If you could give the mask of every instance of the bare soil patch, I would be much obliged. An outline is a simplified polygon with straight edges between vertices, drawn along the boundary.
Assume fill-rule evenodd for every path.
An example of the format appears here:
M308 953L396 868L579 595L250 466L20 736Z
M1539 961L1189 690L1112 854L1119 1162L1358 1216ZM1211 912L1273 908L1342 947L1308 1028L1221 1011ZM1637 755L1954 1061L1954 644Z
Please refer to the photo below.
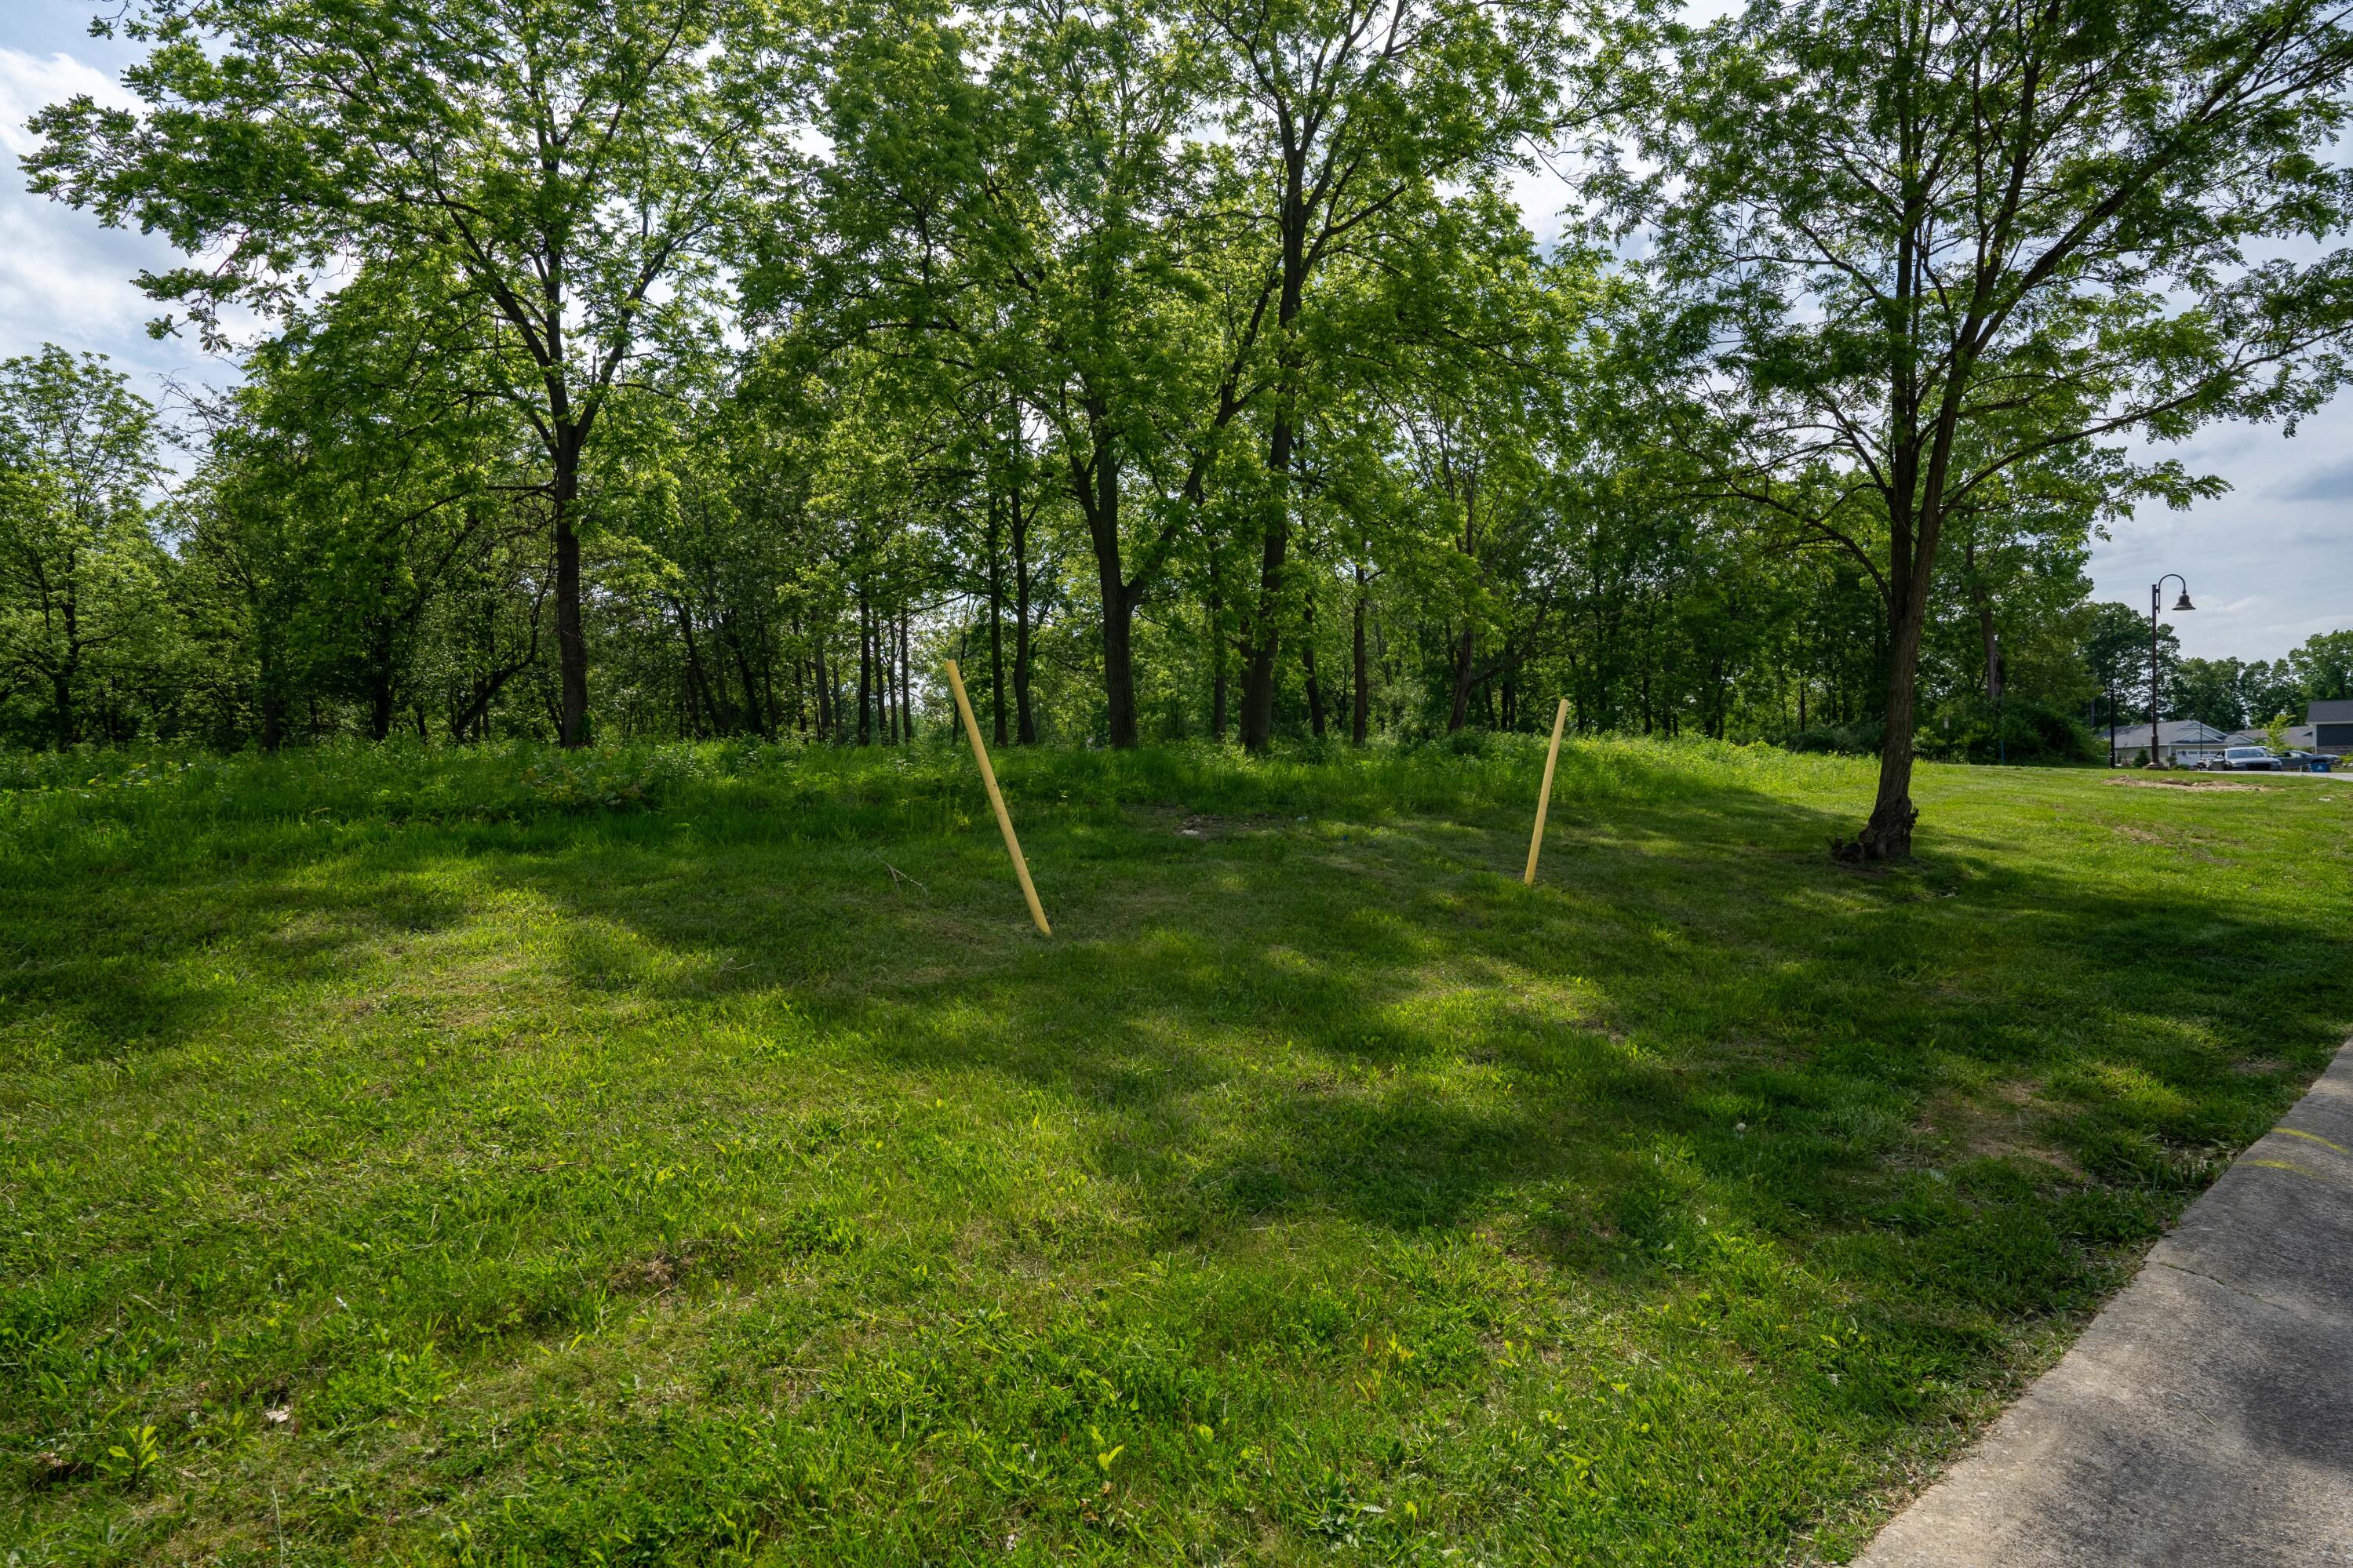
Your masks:
M2103 781L2110 786L2261 793L2267 792L2276 786L2228 781L2201 779L2189 779L2183 780L2120 778Z

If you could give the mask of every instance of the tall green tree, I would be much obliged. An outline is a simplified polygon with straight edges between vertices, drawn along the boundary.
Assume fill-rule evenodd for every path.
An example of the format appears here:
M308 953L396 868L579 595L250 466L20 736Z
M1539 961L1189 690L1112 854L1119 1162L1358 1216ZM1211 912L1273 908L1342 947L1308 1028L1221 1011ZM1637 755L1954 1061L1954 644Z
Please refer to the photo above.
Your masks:
M2227 733L2246 728L2252 721L2242 688L2245 667L2238 658L2209 659L2192 658L2181 660L2169 671L2170 700L2164 705L2178 717L2196 720ZM2260 720L2268 720L2275 710L2263 713Z
M1006 460L990 462L983 569L1001 561L1006 534L1028 527L1014 474L1029 466L1010 454L1034 421L1050 439L1044 461L1084 523L1095 567L1107 738L1117 747L1138 739L1133 626L1140 606L1165 584L1190 515L1171 495L1199 500L1203 467L1166 451L1206 349L1184 304L1202 286L1185 266L1202 196L1183 153L1206 106L1204 71L1165 8L1119 0L1095 5L1029 0L969 17L924 3L850 12L828 56L826 223L839 243L812 273L831 331L890 336L890 352L927 356L966 399L999 399L1012 423ZM990 588L992 627L1001 619L1002 584Z
M2313 636L2282 661L2291 668L2306 701L2353 700L2353 627Z
M214 585L239 601L252 661L252 697L264 748L276 749L298 690L360 703L370 739L384 740L404 699L414 704L417 658L436 600L464 564L482 561L480 535L544 524L544 493L530 472L530 429L505 401L481 394L482 355L496 351L496 325L460 282L428 268L371 266L245 359L246 383L212 413L211 438L190 553Z
M2113 601L2089 605L2084 612L2080 647L2083 663L2105 696L2105 717L2110 723L2146 722L2151 676L2151 630L2147 612ZM2157 635L2160 665L2166 668L2178 668L2180 663L2178 636L2170 626L2160 624Z
M699 303L728 233L731 209L788 162L793 108L786 39L771 7L741 0L444 0L433 5L316 5L308 0L134 0L119 29L151 50L124 78L142 108L104 107L85 96L45 110L33 122L44 143L26 161L34 189L94 210L108 223L157 230L201 263L141 279L152 297L178 304L209 339L223 333L221 308L234 301L281 313L300 307L315 275L336 260L444 268L477 293L501 330L501 353L485 358L486 387L522 412L541 446L556 574L554 600L564 742L586 742L588 694L577 507L583 458L613 390L648 345Z
M1565 114L1561 91L1580 43L1567 6L1555 0L1509 0L1482 5L1454 0L1194 0L1195 27L1215 55L1224 172L1219 206L1234 216L1225 242L1254 277L1242 286L1236 374L1224 378L1216 397L1219 415L1250 402L1262 418L1264 488L1254 507L1260 566L1244 669L1240 733L1245 746L1261 751L1272 739L1279 643L1285 616L1299 432L1316 409L1319 280L1342 259L1444 244L1446 224L1430 220L1453 185L1479 189L1558 131Z
M37 354L0 362L0 706L21 691L46 708L47 734L61 749L87 737L92 690L121 679L139 661L153 665L168 614L163 581L169 565L153 528L149 506L160 476L154 409L100 355L74 356L53 344Z
M2019 464L2129 431L2169 440L2214 417L2296 418L2342 380L2341 338L2353 323L2353 255L2340 250L2306 264L2250 260L2250 248L2300 235L2326 240L2353 217L2353 185L2327 159L2345 123L2353 39L2343 8L2323 2L2113 5L2099 0L2042 0L1957 9L1914 0L1755 0L1740 15L1680 36L1671 79L1625 138L1651 171L1620 163L1599 182L1626 217L1655 223L1655 270L1713 329L1739 457L1730 472L1754 499L1850 550L1879 587L1886 621L1886 721L1877 797L1868 822L1842 852L1871 858L1908 855L1917 813L1909 798L1923 637L1953 516ZM2183 500L2196 487L2178 468L2108 458L2107 492Z
M1024 405L1044 423L1063 490L1083 523L1095 570L1108 741L1124 748L1138 741L1134 624L1140 607L1165 584L1202 484L1205 462L1171 463L1170 437L1187 391L1199 382L1206 344L1191 332L1187 303L1200 285L1184 268L1200 189L1182 149L1204 106L1199 57L1166 16L1124 1L1082 7L1052 1L1008 7L991 87L1012 111L1008 153L1021 182L997 187L994 211L1004 243L996 253L1008 306L1005 325L1017 345L1006 363ZM1134 504L1140 481L1146 505Z

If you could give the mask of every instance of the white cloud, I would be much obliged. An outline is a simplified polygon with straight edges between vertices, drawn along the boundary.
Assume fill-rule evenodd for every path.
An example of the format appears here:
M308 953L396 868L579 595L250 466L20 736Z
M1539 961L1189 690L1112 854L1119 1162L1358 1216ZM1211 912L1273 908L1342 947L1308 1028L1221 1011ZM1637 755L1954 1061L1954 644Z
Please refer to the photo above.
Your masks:
M205 354L193 341L150 339L144 327L161 310L132 281L143 270L160 270L181 263L181 257L161 237L102 226L92 215L28 192L19 171L0 176L0 358L34 353L49 342L76 352L103 353L142 381L141 391L156 397L165 377L220 385L234 378L233 367ZM104 103L132 105L133 97L101 69L62 50L44 55L0 45L0 146L12 164L39 144L25 122L42 107L84 93Z
M27 191L20 175L0 189L0 222L8 241L0 250L0 351L20 354L47 341L103 352L146 343L141 330L151 310L131 279L141 267L163 264L172 253L158 242L137 243L137 237L104 230L90 217ZM42 57L0 46L0 147L16 159L35 152L40 141L26 125L32 115L45 106L83 94L111 103L129 101L125 91L104 73L64 53Z
M2232 485L2230 492L2178 512L2152 504L2114 530L2114 539L2095 548L2091 569L2098 596L2145 607L2148 584L2164 573L2179 573L2200 610L2168 617L2187 653L2200 658L2274 658L2315 634L2353 626L2353 527L2344 487L2334 479L2353 443L2353 401L2340 396L2288 439L2275 427L2221 426L2173 448L2154 448L2155 454L2177 457L2193 471L2217 474Z
M25 123L41 108L84 93L103 103L129 106L133 100L119 83L97 68L61 52L44 58L0 45L0 148L20 158L37 148L37 139Z

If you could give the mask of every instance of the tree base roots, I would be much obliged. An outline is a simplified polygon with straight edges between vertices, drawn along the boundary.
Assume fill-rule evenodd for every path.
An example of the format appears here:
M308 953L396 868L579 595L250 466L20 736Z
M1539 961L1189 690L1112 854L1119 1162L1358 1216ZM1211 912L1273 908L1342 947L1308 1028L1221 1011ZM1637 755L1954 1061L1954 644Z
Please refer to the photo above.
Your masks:
M1888 814L1884 821L1879 814L1852 839L1832 836L1829 842L1832 859L1847 863L1873 863L1908 858L1911 853L1912 835L1920 813L1907 804L1899 813Z

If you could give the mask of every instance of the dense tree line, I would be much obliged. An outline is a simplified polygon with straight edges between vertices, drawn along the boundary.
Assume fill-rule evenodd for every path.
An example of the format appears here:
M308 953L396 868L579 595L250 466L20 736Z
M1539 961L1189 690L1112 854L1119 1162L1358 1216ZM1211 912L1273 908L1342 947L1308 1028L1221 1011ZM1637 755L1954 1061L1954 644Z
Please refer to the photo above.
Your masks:
M2198 720L2226 731L2264 728L2284 718L2290 726L2301 723L2308 701L2353 698L2353 629L2316 635L2277 661L2189 658L2160 665L2160 710L2169 717Z
M1771 736L1878 752L1883 790L1855 853L1905 851L1912 756L2090 752L2082 724L2132 690L2124 609L2086 603L2089 540L2137 502L2188 503L2213 483L2129 450L2221 417L2294 420L2335 390L2352 310L2347 258L2254 262L2253 247L2344 226L2348 178L2331 163L2353 44L2332 10L1762 1L1713 26L1573 0L1037 0L775 6L761 0L462 0L422 9L248 0L142 0L112 24L151 48L127 79L140 110L65 102L36 118L35 188L175 242L191 264L142 281L185 331L240 359L237 390L160 414L101 363L50 352L0 374L0 732L28 745L163 734L269 747L337 732L434 740L752 735L892 745L944 722L939 660L960 657L1000 742L1416 737L1545 725L1558 694L1579 729ZM2173 662L2169 706L2240 719L2344 685L2345 658L2323 638L2281 667ZM1540 248L1509 192L1539 158L1575 175L1566 237Z

